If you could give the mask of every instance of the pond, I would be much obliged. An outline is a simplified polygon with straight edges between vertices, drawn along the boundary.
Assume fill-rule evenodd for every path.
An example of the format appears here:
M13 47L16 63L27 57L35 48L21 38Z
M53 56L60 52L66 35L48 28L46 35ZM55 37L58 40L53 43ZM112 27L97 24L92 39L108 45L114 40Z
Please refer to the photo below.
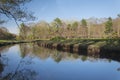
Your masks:
M34 43L29 43L31 44L22 44L12 45L0 47L0 80L120 80L120 63L119 61L108 58L90 57L91 56L80 55L76 53L72 53L59 51L51 49L40 47Z

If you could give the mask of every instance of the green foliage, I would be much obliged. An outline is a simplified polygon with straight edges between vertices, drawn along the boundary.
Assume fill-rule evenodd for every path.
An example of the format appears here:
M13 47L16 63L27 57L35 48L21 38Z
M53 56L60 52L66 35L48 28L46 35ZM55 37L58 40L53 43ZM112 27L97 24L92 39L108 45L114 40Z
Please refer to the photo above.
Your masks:
M57 18L53 20L57 23L55 24L59 26L58 27L62 25L62 21L58 18Z
M113 27L112 18L109 17L107 22L105 24L105 33L108 34L113 32Z
M25 25L26 24L22 23L20 24L21 28L25 26Z
M87 23L85 19L82 19L81 21L81 25L84 27L88 26L87 25Z
M66 40L66 38L57 36L57 37L52 38L49 40L56 41Z
M75 30L76 30L78 26L78 22L74 22L72 25L72 29Z
M93 45L101 47L105 45L106 45L106 41L101 41L97 42Z
M28 35L27 37L27 32L30 30L28 26L23 23L21 24L20 25L20 30L19 35L19 39L23 40L27 39Z
M68 30L71 30L71 24L68 24L67 27Z

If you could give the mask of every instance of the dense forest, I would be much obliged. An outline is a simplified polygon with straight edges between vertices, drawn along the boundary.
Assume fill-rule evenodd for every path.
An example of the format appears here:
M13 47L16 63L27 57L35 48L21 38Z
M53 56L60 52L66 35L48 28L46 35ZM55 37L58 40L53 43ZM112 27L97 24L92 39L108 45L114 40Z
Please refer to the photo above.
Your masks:
M25 40L42 39L48 39L56 37L61 37L69 39L70 38L119 38L120 36L120 17L118 14L118 17L113 19L111 17L107 18L99 18L101 19L95 18L83 19L80 21L75 21L71 20L71 21L66 20L62 20L59 18L54 19L53 21L49 23L45 21L41 21L37 23L32 23L26 24L22 23L20 27L19 38L20 39Z

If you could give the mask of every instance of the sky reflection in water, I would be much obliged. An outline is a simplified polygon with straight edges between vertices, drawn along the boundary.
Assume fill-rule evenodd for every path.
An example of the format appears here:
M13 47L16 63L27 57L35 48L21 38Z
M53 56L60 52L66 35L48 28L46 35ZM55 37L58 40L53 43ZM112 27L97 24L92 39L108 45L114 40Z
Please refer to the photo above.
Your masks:
M120 67L120 63L117 61L112 60L108 59L93 58L85 56L81 56L77 54L73 54L65 52L60 52L56 50L52 50L40 47L34 44L19 44L21 45L8 46L4 47L0 47L0 51L1 55L0 60L0 80L120 80L120 72L118 68Z

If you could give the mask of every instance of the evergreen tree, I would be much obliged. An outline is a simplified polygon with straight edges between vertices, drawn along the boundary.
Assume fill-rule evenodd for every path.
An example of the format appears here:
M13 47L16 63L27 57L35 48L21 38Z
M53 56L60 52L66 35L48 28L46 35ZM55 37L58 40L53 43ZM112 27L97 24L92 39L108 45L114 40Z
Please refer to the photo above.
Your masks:
M107 22L105 24L105 33L108 34L112 33L113 31L113 26L112 19L113 18L109 17Z

